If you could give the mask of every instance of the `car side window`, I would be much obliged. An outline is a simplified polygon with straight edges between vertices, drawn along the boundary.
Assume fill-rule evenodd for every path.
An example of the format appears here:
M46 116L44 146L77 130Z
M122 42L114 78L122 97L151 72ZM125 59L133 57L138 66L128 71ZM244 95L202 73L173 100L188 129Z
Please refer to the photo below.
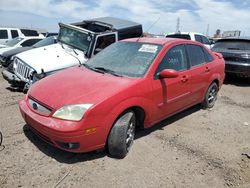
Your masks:
M210 62L214 60L214 59L211 54L206 50L208 49L203 48L203 49L205 56L205 60L206 62Z
M25 41L20 45L23 47L31 46L35 44L36 43L42 39L30 39Z
M18 37L18 33L17 30L11 30L11 34L12 38L14 38Z
M0 30L0 39L8 39L8 35L7 30Z
M162 70L167 69L173 69L177 71L182 71L187 69L188 68L187 63L187 58L186 54L185 47L184 45L177 45L169 50L164 57L159 65L157 69L156 74L160 73Z
M201 43L203 43L202 40L201 36L199 35L195 35L195 40Z
M201 36L202 42L203 44L210 45L210 43L208 39L204 36Z
M200 65L206 63L205 56L203 49L201 46L188 44L189 45L186 45L187 50L189 58L190 63L192 67Z
M96 43L94 54L98 53L99 51L105 48L116 41L115 36L115 34L109 34L111 35L106 35L98 37ZM100 50L95 50L98 49Z

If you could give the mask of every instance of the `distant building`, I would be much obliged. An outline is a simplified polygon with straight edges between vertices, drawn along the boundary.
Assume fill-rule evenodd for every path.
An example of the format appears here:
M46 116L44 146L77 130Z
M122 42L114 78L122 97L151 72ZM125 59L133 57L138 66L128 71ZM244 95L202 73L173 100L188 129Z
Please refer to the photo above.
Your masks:
M233 31L224 31L222 35L222 38L235 37L240 37L241 31L237 30Z

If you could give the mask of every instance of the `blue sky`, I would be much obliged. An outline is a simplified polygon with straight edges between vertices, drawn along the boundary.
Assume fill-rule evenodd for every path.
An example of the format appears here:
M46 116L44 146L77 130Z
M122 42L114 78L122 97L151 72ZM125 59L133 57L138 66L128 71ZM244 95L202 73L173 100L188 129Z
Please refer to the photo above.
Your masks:
M144 30L148 30L152 33L159 34L174 32L176 29L177 18L180 17L180 31L192 31L206 34L208 26L209 24L209 35L212 36L217 28L223 31L234 30L241 30L243 35L250 35L250 26L249 22L250 18L250 0L165 0L143 0L139 1L133 0L94 0L90 1L84 0L44 0L40 1L36 0L28 0L24 1L14 0L0 0L0 26L10 26L47 29L49 31L58 31L58 22L68 23L96 17L111 16L132 20L143 24ZM159 21L151 28L148 28L157 20Z

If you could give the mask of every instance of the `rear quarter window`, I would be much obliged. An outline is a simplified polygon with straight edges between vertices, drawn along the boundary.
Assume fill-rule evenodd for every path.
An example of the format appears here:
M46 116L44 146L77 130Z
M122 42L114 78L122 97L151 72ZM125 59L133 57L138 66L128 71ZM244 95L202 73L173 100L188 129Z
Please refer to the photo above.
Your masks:
M213 56L206 50L208 49L203 48L203 49L205 56L205 60L206 62L210 62L214 60Z

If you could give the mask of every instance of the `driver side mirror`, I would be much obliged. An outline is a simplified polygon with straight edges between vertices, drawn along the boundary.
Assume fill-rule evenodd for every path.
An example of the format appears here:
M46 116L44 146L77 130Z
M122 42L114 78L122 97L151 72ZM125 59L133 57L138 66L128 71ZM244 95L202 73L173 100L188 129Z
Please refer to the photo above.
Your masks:
M170 69L165 69L161 71L159 75L160 78L175 78L179 76L179 74L176 70Z

